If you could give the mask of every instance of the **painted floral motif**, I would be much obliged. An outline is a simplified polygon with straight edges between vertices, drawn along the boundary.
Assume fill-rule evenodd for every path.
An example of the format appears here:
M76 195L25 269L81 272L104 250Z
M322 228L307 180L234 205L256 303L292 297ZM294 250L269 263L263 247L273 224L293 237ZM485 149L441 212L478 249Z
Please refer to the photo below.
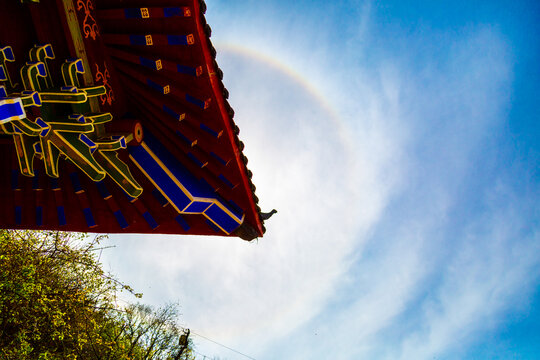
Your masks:
M95 81L97 83L102 82L105 87L107 91L106 94L100 96L100 100L102 105L108 102L108 105L112 105L112 103L115 99L114 95L114 91L109 83L110 76L109 72L105 63L104 64L104 72L101 72L97 63L94 65L96 66Z
M99 34L99 30L96 21L92 15L90 11L94 10L94 6L91 0L84 0L77 0L77 10L79 11L84 8L85 17L83 21L83 31L85 35L85 38L91 37L94 41Z

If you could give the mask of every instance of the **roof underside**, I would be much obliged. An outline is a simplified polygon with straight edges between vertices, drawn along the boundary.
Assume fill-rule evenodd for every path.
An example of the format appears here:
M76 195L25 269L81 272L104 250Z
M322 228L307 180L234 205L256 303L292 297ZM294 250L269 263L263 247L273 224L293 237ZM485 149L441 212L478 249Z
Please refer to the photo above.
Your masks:
M85 92L88 98L84 104L68 104L58 101L24 108L31 129L43 117L42 134L33 137L22 131L23 120L13 120L0 137L1 158L0 187L4 204L0 209L0 226L11 228L28 228L111 233L150 233L228 235L251 239L263 235L264 228L242 145L238 138L238 128L232 120L234 113L227 101L228 93L222 82L222 73L215 60L215 51L209 39L211 31L204 18L205 4L198 1L82 0L41 1L37 4L20 4L15 1L3 1L0 13L0 48L11 47L15 61L3 61L4 68L12 77L3 84L7 92L4 103L16 101L29 86L19 71L32 56L28 51L34 47L34 54L54 50L54 59L44 55L47 75L43 79L36 77L37 91L45 102L52 88L70 85L75 96ZM58 144L67 125L85 131L65 149ZM33 150L27 171L22 164L15 145ZM56 178L54 166L48 165L47 144L51 144L51 154L59 153ZM67 61L75 78L70 84L68 65L61 66L70 58L80 58L83 62ZM59 118L80 124L59 125L50 119ZM80 148L92 155L84 156L86 162L77 161ZM73 114L83 114L85 119L74 120ZM25 71L31 75L31 65L26 64ZM130 169L127 175L122 163ZM78 71L78 66L84 66L84 71Z

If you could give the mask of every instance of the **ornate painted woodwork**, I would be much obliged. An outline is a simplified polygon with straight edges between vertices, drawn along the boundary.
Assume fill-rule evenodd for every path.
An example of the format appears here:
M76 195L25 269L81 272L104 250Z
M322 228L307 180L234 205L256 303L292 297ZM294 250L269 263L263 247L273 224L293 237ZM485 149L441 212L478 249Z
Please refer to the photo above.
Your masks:
M222 73L215 60L215 51L209 39L211 31L204 18L205 4L198 1L154 0L44 0L25 3L2 0L0 16L0 146L6 156L0 158L0 164L5 170L0 175L0 184L5 206L0 208L0 222L4 227L76 230L115 233L126 232L238 236L249 240L264 234L263 222L238 135L238 128L232 120L234 112L227 101L228 93L221 81Z

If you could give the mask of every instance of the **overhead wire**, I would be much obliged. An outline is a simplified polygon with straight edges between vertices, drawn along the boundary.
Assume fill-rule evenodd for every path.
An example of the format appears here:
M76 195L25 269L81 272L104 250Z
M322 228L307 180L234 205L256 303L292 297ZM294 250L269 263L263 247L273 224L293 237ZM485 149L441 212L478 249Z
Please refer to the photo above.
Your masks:
M234 349L204 336L197 333L192 330L191 329L191 333L194 335L198 336L227 349L245 357L252 360L256 360L256 359L252 357Z
M198 352L194 350L192 350L193 352L201 356L203 356L204 359L202 360L204 360L208 359L206 358L211 359L211 357Z

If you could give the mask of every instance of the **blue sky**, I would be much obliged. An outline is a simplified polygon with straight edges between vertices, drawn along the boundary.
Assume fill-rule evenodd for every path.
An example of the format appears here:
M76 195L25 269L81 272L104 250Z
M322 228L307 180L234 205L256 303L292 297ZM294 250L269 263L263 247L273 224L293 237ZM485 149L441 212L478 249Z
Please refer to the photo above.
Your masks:
M345 1L336 3L308 1L208 1L207 19L213 30L212 38L230 95L262 207L279 211L267 224L267 236L254 243L218 237L110 236L116 248L104 252L102 261L123 280L145 294L143 301L157 305L171 300L181 303L182 324L200 334L258 359L498 359L540 359L540 318L539 155L540 5L533 1L428 2L424 1ZM199 353L224 359L246 359L197 335L193 337Z

